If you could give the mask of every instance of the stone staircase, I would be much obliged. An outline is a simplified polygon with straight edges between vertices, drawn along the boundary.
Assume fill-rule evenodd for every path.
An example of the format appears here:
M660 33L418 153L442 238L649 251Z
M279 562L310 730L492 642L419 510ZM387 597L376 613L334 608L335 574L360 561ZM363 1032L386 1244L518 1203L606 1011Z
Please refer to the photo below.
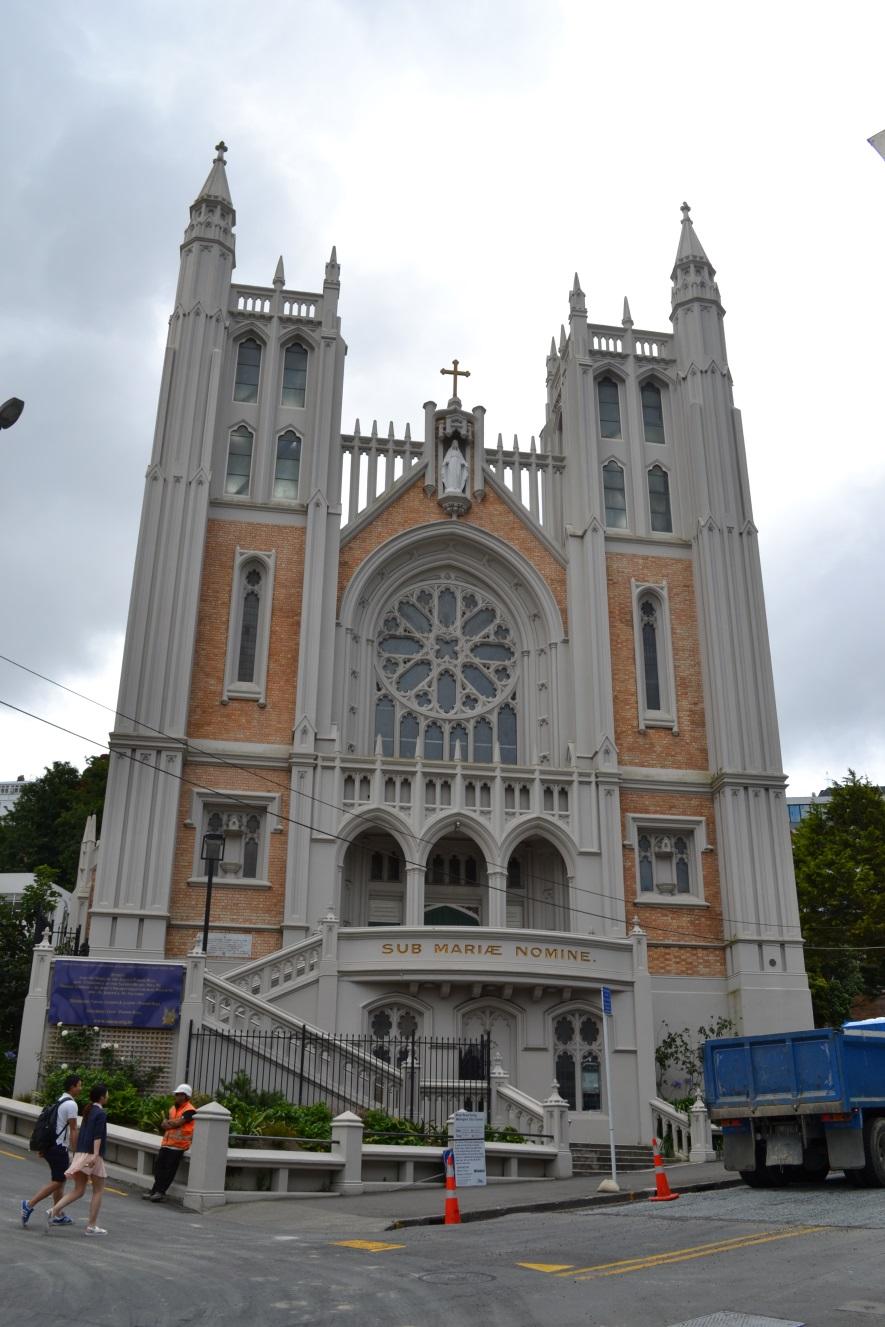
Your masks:
M574 1175L606 1174L610 1173L610 1151L607 1144L570 1143L570 1150L572 1154ZM637 1171L653 1168L653 1154L650 1146L638 1145L617 1145L615 1149L618 1171Z

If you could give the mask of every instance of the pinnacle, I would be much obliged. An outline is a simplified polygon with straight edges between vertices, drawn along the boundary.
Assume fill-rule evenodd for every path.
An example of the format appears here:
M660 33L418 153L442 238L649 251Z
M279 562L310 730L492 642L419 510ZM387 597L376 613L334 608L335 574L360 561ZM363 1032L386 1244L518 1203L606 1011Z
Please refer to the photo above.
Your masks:
M622 324L625 328L634 326L627 296L625 296L623 306Z
M330 256L325 268L325 278L327 282L337 282L340 275L340 267L337 257L337 247L333 245Z
M216 146L216 154L209 173L195 201L199 201L203 199L217 199L232 206L232 201L226 176L224 153L228 150L225 142L221 141Z
M681 233L676 259L676 264L693 259L702 261L712 266L694 230L690 214L690 205L683 201L681 209L683 215Z
M285 285L285 278L283 256L280 255L275 271L273 280L273 284L283 286Z
M552 335L551 338L550 349L548 358L557 358L557 351L555 339Z

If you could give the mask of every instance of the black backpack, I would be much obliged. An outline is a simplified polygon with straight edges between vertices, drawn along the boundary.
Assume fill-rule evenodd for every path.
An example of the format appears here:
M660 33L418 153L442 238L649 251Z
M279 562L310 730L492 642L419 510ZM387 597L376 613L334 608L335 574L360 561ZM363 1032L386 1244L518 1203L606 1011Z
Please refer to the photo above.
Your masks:
M57 1100L45 1106L36 1120L29 1142L30 1150L41 1154L47 1151L57 1143L57 1124L59 1107L62 1097Z

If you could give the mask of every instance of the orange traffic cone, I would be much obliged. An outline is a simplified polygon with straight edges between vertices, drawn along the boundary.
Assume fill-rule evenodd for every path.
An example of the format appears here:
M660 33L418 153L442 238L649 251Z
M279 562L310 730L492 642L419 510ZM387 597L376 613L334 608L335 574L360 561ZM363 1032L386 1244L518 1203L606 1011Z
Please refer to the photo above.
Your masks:
M447 1149L444 1154L446 1178L445 1185L446 1191L444 1215L444 1225L461 1224L461 1218L458 1200L456 1194L457 1189L454 1165L454 1155L452 1149Z
M680 1195L670 1189L669 1183L665 1172L662 1158L657 1141L654 1137L651 1141L654 1155L656 1193L650 1196L649 1201L670 1201L678 1199Z

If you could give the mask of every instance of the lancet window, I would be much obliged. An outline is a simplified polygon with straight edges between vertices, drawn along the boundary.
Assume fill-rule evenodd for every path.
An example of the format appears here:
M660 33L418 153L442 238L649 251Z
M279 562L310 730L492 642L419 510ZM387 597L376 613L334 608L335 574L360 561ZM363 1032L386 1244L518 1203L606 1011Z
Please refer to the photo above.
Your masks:
M281 402L283 406L303 407L305 403L308 355L307 349L298 344L287 346L284 356L283 376Z
M606 527L627 529L627 517L624 470L616 461L609 461L602 467Z
M225 495L248 496L250 489L253 446L253 435L249 429L242 425L232 431L230 435L225 483Z
M301 454L301 438L292 430L288 430L277 438L273 494L275 498L294 500L298 499L298 492Z
M573 1009L557 1015L553 1021L554 1071L561 1095L568 1101L570 1109L577 1111L597 1111L601 1106L600 1051L600 1026L597 1018L584 1009Z
M234 392L234 400L240 402L256 402L258 398L261 358L261 346L255 339L247 338L238 345Z
M443 578L410 589L388 605L377 633L376 661L375 735L384 755L421 756L426 759L487 763L499 756L503 763L516 763L518 756L517 688L518 676L518 651L512 628L499 605L491 597L462 582Z
M617 382L612 377L604 377L597 383L597 394L600 432L601 438L618 438L622 437L619 397L619 390Z
M648 481L651 527L652 531L667 532L672 532L672 520L668 474L662 467L657 465L650 468L648 472Z
M664 427L662 394L660 389L654 382L646 381L641 388L641 399L644 435L645 441L649 443L662 444L666 441Z

